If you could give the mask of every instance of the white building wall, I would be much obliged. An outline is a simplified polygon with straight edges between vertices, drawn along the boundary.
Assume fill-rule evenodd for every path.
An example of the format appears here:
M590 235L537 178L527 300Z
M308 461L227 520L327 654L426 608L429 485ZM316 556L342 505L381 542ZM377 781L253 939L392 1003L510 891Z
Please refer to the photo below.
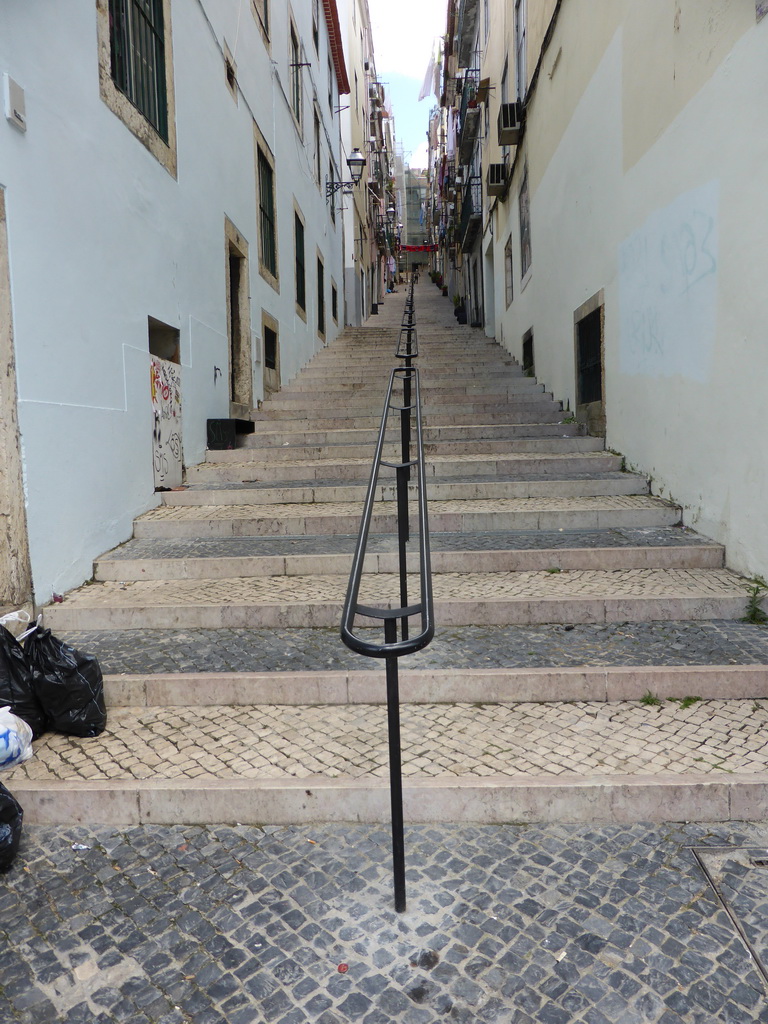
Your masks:
M40 12L33 4L0 9L0 67L25 89L28 131L22 135L3 118L0 124L0 182L6 189L11 282L18 374L19 414L35 597L40 604L90 576L93 558L131 535L133 517L154 505L147 316L156 318L180 330L184 459L189 466L204 458L207 418L229 415L225 215L248 241L255 400L261 396L261 308L279 320L282 380L292 377L322 343L316 332L315 252L319 247L325 260L327 342L339 330L331 317L331 280L337 284L341 309L343 276L341 223L329 224L323 184L314 181L312 99L314 82L323 119L323 176L331 148L338 154L338 117L330 114L327 93L327 29L321 12L319 57L313 51L310 4L294 6L298 27L311 68L304 69L306 149L295 130L287 107L288 53L286 10L273 3L272 44L268 53L247 3L236 0L173 3L172 30L178 160L176 179L158 162L100 98L95 3ZM280 294L260 276L253 116L275 156ZM295 315L293 217L294 198L306 217L307 323ZM234 54L241 91L237 103L227 88L222 50L225 40Z
M534 327L536 374L556 396L575 408L574 310L604 288L605 398L608 446L624 453L630 466L651 476L653 490L684 505L684 521L727 546L729 565L747 573L768 573L768 537L764 528L768 486L768 461L760 445L768 356L764 341L768 296L761 282L768 259L768 204L764 184L768 153L768 112L764 102L768 81L768 20L755 24L719 25L721 36L731 30L735 38L726 56L689 88L676 113L641 148L635 145L637 91L629 92L627 59L638 38L620 25L603 54L554 146L546 123L559 74L567 87L575 47L563 46L562 65L553 76L544 76L566 35L555 36L529 116L524 154L530 163L533 273L521 292L518 210L519 164L510 198L496 222L497 253L496 308L506 346L519 358L524 331ZM515 299L507 311L503 304L503 247L511 230L515 265ZM691 49L677 67L680 80L694 81L703 51ZM690 9L683 12L683 30L690 24Z

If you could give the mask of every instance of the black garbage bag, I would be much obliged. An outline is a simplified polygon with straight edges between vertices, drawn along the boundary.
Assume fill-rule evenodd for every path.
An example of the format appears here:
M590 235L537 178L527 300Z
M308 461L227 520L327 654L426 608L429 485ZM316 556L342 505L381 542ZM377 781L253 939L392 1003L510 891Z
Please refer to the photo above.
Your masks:
M14 714L26 721L32 729L34 739L45 731L45 716L35 693L35 671L21 645L9 631L0 625L0 706L9 706Z
M102 672L95 656L80 652L53 635L50 630L38 628L25 640L25 653L34 670L33 685L35 695L44 713L46 725L56 731L80 737L98 736L106 727L106 711L104 697Z
M10 868L17 854L22 832L23 811L19 803L4 786L0 783L0 872L5 872Z

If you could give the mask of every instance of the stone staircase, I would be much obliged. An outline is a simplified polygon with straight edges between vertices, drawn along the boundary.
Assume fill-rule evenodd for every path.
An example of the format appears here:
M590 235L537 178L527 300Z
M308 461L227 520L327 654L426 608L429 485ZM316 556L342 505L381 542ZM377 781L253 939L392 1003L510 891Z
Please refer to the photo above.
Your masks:
M424 282L416 291L437 634L432 646L401 663L406 821L604 820L670 817L710 820L763 816L768 768L768 635L763 627L742 622L747 602L746 582L724 567L724 549L680 527L681 509L648 493L647 481L622 469L622 459L579 431L556 400L494 343L452 321L449 304ZM98 560L92 581L45 610L45 625L100 657L106 672L111 724L102 738L85 740L49 735L37 743L37 757L8 775L31 821L292 822L307 820L388 820L387 749L382 666L347 652L336 632L402 310L402 298L393 295L375 325L348 330L256 414L255 430L236 451L210 452L204 464L188 470L185 489L162 494L162 505L136 520L133 540ZM366 596L382 602L397 593L394 484L381 481L367 566Z

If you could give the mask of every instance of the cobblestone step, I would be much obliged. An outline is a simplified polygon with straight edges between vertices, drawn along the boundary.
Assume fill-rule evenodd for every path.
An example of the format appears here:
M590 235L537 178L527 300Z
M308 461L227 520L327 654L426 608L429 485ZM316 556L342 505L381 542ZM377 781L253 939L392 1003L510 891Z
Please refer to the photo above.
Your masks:
M768 770L768 700L706 699L646 705L639 701L402 704L404 811L408 822L532 820L668 820L672 800L675 815L707 820L760 819L765 811ZM36 757L5 774L31 822L177 822L268 823L337 820L387 821L388 755L385 708L379 704L308 705L226 704L189 707L112 707L108 732L86 741L49 733L36 742Z
M532 498L565 499L586 496L608 495L613 496L647 494L647 481L639 475L615 472L596 475L582 475L560 480L545 477L516 480L505 480L480 475L464 480L428 481L427 492L430 502L457 500L494 500ZM190 484L180 489L163 493L161 497L163 506L221 505L254 503L274 506L299 503L316 504L345 502L362 506L368 484L367 480L335 482L331 480L295 481L288 480L275 485L265 482ZM375 500L387 502L395 500L396 492L394 483L379 483Z
M199 541L132 541L95 562L93 578L99 581L159 580L164 579L211 579L240 576L269 576L321 574L342 574L348 570L356 540L355 536L332 538L238 538L210 539ZM600 546L600 538L594 534L596 547L575 539L576 546L516 547L514 534L485 535L483 544L474 543L475 534L434 535L431 539L433 572L466 572L576 570L674 567L679 568L720 568L723 564L723 548L717 544L677 542L671 538L661 543L619 544L607 547ZM392 573L400 570L395 536L372 538L366 571ZM410 571L418 571L416 556L409 556Z
M650 569L469 573L435 573L433 581L436 620L446 627L465 625L642 621L676 618L739 618L746 613L747 591L744 579L725 569L666 569ZM328 627L338 624L347 584L347 574L281 577L108 582L90 584L69 593L62 603L45 608L45 625L55 629L157 628L192 627L214 628L267 626ZM396 608L399 597L399 576L380 573L364 575L360 595L361 604ZM418 595L418 579L410 581L410 594Z
M547 476L562 479L572 475L614 473L622 469L622 457L602 451L586 452L556 452L462 453L434 454L426 461L425 474L427 480L461 478L476 476L510 478L514 480ZM371 456L365 457L340 457L320 459L283 459L278 462L265 458L224 465L201 465L187 471L187 483L220 482L358 480L368 481L371 471Z
M680 519L680 507L646 495L608 496L563 498L509 498L501 500L430 500L430 531L472 533L479 531L654 528L676 525ZM360 503L328 502L275 506L267 504L159 506L134 520L135 538L279 536L301 536L357 533L360 515ZM396 508L392 501L376 502L373 518L373 533L392 533L397 529ZM411 526L416 531L418 522L413 518Z
M417 671L462 678L480 670L533 670L594 669L601 670L640 668L661 674L658 687L650 681L646 689L664 696L682 696L664 683L667 668L686 668L695 673L702 666L711 666L726 679L731 668L768 666L768 627L738 620L669 620L659 622L512 626L486 625L448 629L439 624L433 642L401 663L401 672ZM350 651L341 641L337 627L322 629L289 629L281 627L256 629L84 630L62 632L68 644L96 654L105 673L148 677L163 674L251 674L257 672L315 676L327 672L381 671L381 666ZM692 682L686 693L716 696L766 696L766 691L707 693ZM360 632L376 641L380 636L381 628ZM616 699L639 695L618 691L612 694ZM581 693L585 699L598 699L594 693Z

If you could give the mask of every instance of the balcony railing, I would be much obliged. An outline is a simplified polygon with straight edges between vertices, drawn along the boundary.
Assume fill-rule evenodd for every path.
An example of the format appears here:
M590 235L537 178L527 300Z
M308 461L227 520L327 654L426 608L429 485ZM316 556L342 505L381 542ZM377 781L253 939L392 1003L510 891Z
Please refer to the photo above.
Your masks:
M477 235L481 223L482 213L482 179L478 175L470 177L464 189L458 235L462 247L462 251L467 252L471 247Z

